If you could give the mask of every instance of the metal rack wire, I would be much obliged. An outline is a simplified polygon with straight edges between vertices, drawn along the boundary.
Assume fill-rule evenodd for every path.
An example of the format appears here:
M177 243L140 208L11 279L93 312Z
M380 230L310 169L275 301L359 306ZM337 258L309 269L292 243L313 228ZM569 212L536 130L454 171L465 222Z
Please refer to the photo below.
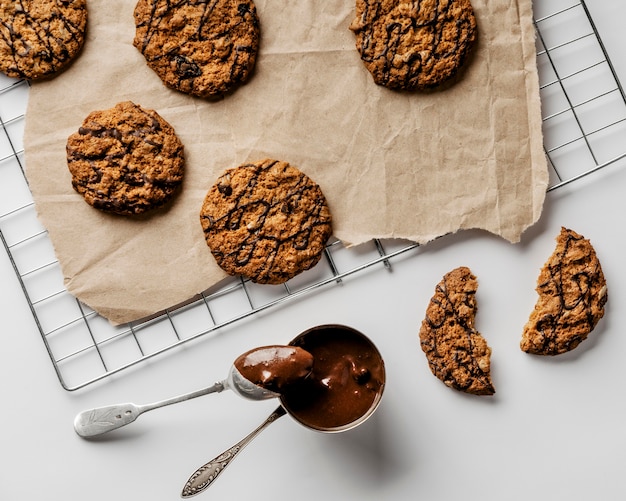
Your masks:
M550 169L550 191L559 188L614 163L626 155L626 96L587 6L584 1L554 0L548 2L535 2L535 24L537 36L537 61L539 73L543 123L544 146Z
M315 290L340 284L346 277L371 268L390 269L392 260L417 248L415 243L375 240L356 249L347 249L338 242L329 243L322 263L281 286L259 286L241 279L232 279L215 290L197 297L184 306L161 314L148 321L115 327L68 293L64 287L61 271L45 229L39 224L24 172L23 130L29 84L25 81L17 81L0 76L0 233L0 238L8 254L41 336L63 388L73 390L81 388L264 310L305 295ZM537 34L537 55L543 111L544 145L550 169L550 191L607 166L626 156L626 97L584 1L551 0L535 6L535 23Z

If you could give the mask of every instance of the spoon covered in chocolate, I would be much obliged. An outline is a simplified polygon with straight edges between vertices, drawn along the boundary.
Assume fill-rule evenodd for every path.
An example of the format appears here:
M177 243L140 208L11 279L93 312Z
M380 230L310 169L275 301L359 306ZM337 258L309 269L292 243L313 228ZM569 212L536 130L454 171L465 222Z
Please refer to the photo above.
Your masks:
M228 388L241 396L251 400L263 400L280 397L282 391L299 381L306 379L311 372L313 363L313 356L305 350L296 346L283 346L277 345L256 348L245 353L238 357L233 364L226 379L206 388L149 404L137 405L132 403L116 404L83 411L75 417L74 426L76 433L82 437L91 437L100 435L122 427L133 422L142 414L148 411L208 394L220 392Z
M237 391L244 396L251 382L253 386L252 391L255 396L259 393L261 387L265 392L277 397L293 385L307 378L311 373L314 361L313 355L301 347L293 346L277 346L273 345L253 349L239 356L235 361L229 377L229 386L237 386ZM250 398L259 399L254 396Z
M264 429L283 415L288 414L305 428L325 433L335 433L349 430L365 422L373 413L381 401L386 379L384 362L380 353L371 340L358 331L346 326L332 324L314 327L297 336L289 345L302 349L313 357L313 368L306 377L293 379L281 388L280 404L267 418L264 422L237 443L196 470L185 483L181 496L185 498L197 495L207 489L241 451Z

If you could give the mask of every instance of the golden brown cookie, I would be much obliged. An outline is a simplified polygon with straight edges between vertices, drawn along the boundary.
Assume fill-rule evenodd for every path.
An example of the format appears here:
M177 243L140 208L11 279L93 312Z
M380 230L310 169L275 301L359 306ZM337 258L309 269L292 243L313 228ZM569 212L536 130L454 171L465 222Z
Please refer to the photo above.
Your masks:
M377 84L393 89L404 90L423 90L435 88L454 77L466 61L477 39L477 24L470 0L423 0L418 2L407 0L356 0L356 17L349 27L356 34L356 45L362 60Z
M280 284L315 265L320 259L332 231L331 214L325 198L319 186L303 173L286 162L268 159L255 163L244 164L225 171L208 192L201 209L200 218L207 244L220 267L229 274L244 276L257 283Z
M87 21L87 11L86 0L67 0L63 1L43 0L31 0L11 1L1 0L0 5L0 71L11 77L24 78L33 80L55 75L68 65L78 54L83 46Z
M167 86L188 94L205 98L216 98L232 91L250 77L256 61L260 35L259 23L255 5L252 0L182 0L175 2L164 0L139 0L134 11L136 30L134 45L144 56L148 64Z
M422 349L426 355L432 373L449 387L465 392L478 395L491 395L495 393L490 374L490 360L491 350L486 341L474 327L475 316L477 308L475 296L478 284L476 278L467 267L459 267L447 273L436 287L434 296L430 300L419 334Z
M523 331L520 347L524 352L542 355L558 355L574 349L584 340L604 315L604 306L608 298L605 278L601 266L594 249L589 240L569 229L563 227L556 239L556 248L541 270L537 282L536 290L539 296L534 308Z
M68 166L72 176L72 184L75 190L82 195L89 204L100 210L121 215L131 215L140 214L163 205L171 199L182 183L184 168L184 149L172 126L165 121L156 111L143 108L127 100L110 109L92 112L86 117L78 131L69 136L66 147Z

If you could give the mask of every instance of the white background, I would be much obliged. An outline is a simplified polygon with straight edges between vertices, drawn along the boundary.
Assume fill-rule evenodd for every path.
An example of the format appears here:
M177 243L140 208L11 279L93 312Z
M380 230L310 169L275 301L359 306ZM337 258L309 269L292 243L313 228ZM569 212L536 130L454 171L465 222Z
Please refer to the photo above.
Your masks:
M83 390L69 392L61 388L5 252L0 252L0 499L103 500L136 498L157 501L178 499L185 480L198 467L256 428L275 407L275 402L247 402L228 391L148 413L128 427L97 440L82 440L72 430L73 417L83 409L118 402L146 403L206 386L225 376L234 357L253 346L284 343L306 328L321 323L345 323L361 330L375 341L386 360L388 381L381 408L361 428L339 435L324 435L304 429L287 416L267 428L198 499L399 500L611 500L626 499L626 395L626 335L624 243L626 160L593 175L548 194L542 217L515 246L485 233L471 231L444 238L392 261L393 271L377 269L359 274L342 284L268 311ZM526 355L518 349L521 330L535 301L534 285L539 269L554 248L554 239L563 224L593 241L608 280L609 298L606 315L588 340L572 353L549 359ZM434 287L444 273L460 265L469 266L479 279L477 327L492 347L492 374L497 393L491 398L467 396L447 388L430 373L416 335ZM626 82L625 1L587 0L595 22L622 82Z

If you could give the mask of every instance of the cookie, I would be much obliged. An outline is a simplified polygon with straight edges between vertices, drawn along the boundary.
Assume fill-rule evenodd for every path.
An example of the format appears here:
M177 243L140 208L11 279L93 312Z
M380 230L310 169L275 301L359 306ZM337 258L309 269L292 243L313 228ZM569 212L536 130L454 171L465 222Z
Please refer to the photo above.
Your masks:
M589 240L569 229L563 227L557 237L555 250L541 270L537 282L536 290L539 296L535 305L523 330L520 347L523 352L541 355L557 355L573 350L585 339L604 315L604 307L608 299L606 282L601 266L594 249Z
M67 0L63 1L43 0L24 0L20 1L0 1L0 71L10 77L23 78L33 80L54 76L76 58L84 43L87 20L87 11L86 0Z
M363 62L377 84L396 90L424 90L436 88L451 80L465 63L477 39L477 23L470 0L425 0L418 2L403 0L356 0L356 17L350 26L356 37L356 46Z
M432 373L448 386L457 390L476 395L491 395L495 393L490 374L490 362L491 350L486 341L476 329L474 323L477 308L475 296L478 284L476 278L467 267L459 267L447 273L436 287L434 296L430 300L419 333L421 347L425 354Z
M141 214L163 205L173 197L182 182L184 170L184 149L172 126L156 112L127 101L119 103L111 109L92 112L86 117L78 131L69 136L66 147L68 166L72 176L72 186L91 206L106 212L122 215L134 215Z
M256 163L245 164L225 171L207 193L201 209L200 218L207 244L220 267L230 275L241 275L256 283L271 284L280 284L315 265L320 259L332 231L331 213L320 187L307 176L289 163L282 161L267 159Z
M260 35L260 27L255 5L252 0L214 0L210 2L198 0L182 0L175 2L164 0L139 0L134 11L136 30L134 45L144 56L148 65L161 79L169 87L188 94L204 98L214 99L229 93L249 79L256 61Z

